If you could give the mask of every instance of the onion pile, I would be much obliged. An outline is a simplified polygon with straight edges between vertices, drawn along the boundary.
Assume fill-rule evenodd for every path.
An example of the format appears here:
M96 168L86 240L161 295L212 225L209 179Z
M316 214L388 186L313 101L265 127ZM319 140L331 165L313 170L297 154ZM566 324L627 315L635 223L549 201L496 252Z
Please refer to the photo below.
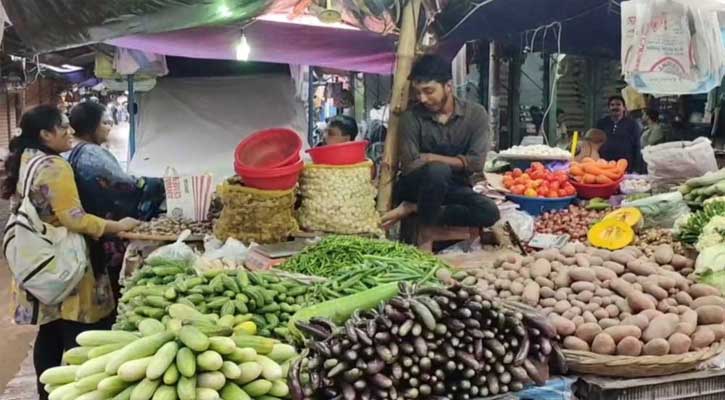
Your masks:
M606 215L606 211L600 211L590 210L577 206L572 205L567 209L559 211L542 214L537 220L535 224L535 229L537 233L559 234L566 234L570 235L572 241L576 241L587 242L587 233L591 225L600 220Z
M520 390L528 382L543 384L549 375L548 362L552 361L558 370L564 370L563 357L558 348L555 328L542 317L521 305L498 303L482 295L474 288L455 284L446 288L429 287L415 290L403 284L401 295L391 300L376 311L364 312L354 316L341 328L325 320L313 319L308 323L298 323L299 329L311 338L306 342L307 354L291 367L290 388L295 400L318 398L341 399L470 399Z

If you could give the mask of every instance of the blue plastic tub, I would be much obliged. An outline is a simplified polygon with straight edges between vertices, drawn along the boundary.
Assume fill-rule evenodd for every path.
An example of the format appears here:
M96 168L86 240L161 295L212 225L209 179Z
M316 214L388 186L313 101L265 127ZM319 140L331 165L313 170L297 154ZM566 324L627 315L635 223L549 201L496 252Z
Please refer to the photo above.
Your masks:
M563 198L540 198L511 195L506 195L507 199L518 204L521 210L524 211L533 216L537 216L543 214L544 212L560 210L567 208L576 198L576 196L572 196Z

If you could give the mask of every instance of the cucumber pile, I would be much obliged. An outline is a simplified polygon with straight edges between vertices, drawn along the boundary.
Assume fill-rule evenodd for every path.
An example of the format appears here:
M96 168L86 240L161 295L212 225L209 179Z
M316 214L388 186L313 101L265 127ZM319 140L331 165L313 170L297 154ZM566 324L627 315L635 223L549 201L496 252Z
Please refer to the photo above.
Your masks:
M182 304L203 314L212 314L221 317L235 317L239 322L252 322L258 331L249 332L245 329L241 333L257 334L267 337L285 338L288 334L287 324L292 315L308 304L314 303L311 291L313 287L306 282L265 272L249 272L242 270L211 271L199 276L191 268L146 266L141 269L124 288L118 310L119 316L113 329L132 331L136 330L140 321L149 317L163 322L170 317L169 307L175 304Z
M40 377L51 400L219 400L271 400L288 398L290 393L286 378L290 361L298 355L293 347L272 339L249 335L213 336L207 335L197 326L213 325L211 320L193 320L169 319L165 325L153 319L140 321L140 333L120 331L86 331L77 336L78 347L64 353L64 361L67 365L46 370Z

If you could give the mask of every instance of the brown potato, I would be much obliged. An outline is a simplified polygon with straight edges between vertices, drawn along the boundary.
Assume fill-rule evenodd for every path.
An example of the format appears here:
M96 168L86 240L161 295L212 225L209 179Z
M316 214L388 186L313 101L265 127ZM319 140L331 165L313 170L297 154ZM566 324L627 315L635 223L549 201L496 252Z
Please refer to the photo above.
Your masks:
M595 336L601 332L602 332L602 328L595 322L585 322L577 327L575 334L578 338L584 341L589 344L591 344Z
M681 333L675 333L668 339L670 354L683 354L688 352L691 346L692 341L688 335Z
M694 309L696 309L702 306L713 305L723 307L725 307L725 298L718 295L710 295L706 296L700 297L691 302L690 306ZM687 293L685 292L679 292L682 293Z
M651 340L646 343L643 349L643 353L646 355L662 356L668 354L670 349L669 344L667 340L662 338L656 338Z
M541 287L540 293L540 297L545 298L554 298L556 293L552 288L548 287Z
M569 274L570 278L574 281L578 281L593 282L597 277L595 273L591 268L587 267L576 267L569 270Z
M526 285L522 294L522 300L527 304L531 306L535 306L538 304L540 297L540 287L538 283L534 282L531 282Z
M643 293L632 290L626 297L629 306L632 311L636 313L645 310L655 309L655 304L648 298Z
M643 290L644 292L653 296L658 300L662 300L668 298L668 291L660 287L657 283L650 280L642 284Z
M624 265L621 264L616 262L610 261L605 261L602 265L603 267L608 269L615 273L615 274L620 275L624 273L625 269Z
M546 277L550 274L552 269L551 264L546 258L538 258L534 263L530 270L532 278L541 277Z
M583 291L589 291L593 292L597 289L593 283L589 282L581 281L577 281L579 282L575 282L570 285L571 289L576 293L579 293Z
M535 280L540 286L541 287L547 287L553 289L555 288L555 284L550 280L544 277L539 276L535 278Z
M590 291L586 290L581 292L576 295L576 299L583 302L589 302L592 298L594 294Z
M675 296L675 298L680 305L689 306L693 305L693 300L691 296L686 292L684 291L679 291Z
M598 256L593 255L589 257L590 265L592 266L602 266L604 259Z
M604 288L597 288L595 292L594 291L594 295L601 297L609 297L613 295L612 291L608 289Z
M719 324L725 322L725 310L723 307L712 305L707 305L696 308L696 312L698 316L698 325Z
M554 307L556 303L557 305L557 300L553 298L547 298L543 299L540 299L539 304L540 305L543 307Z
M621 276L621 280L622 279L631 284L636 283L637 281L637 275L633 274L634 273L627 272Z
M639 314L646 316L650 322L660 315L663 315L663 313L657 310L653 309L649 309L641 312Z
M583 340L575 336L569 336L563 339L563 345L565 349L583 351L589 351L589 344Z
M632 337L624 337L617 345L617 350L616 348L617 355L628 356L640 356L642 349L642 344L638 338Z
M675 288L677 283L676 280L671 277L659 275L656 277L657 283L662 289L669 290Z
M639 314L637 315L633 315L629 317L622 320L621 325L631 325L639 327L641 331L642 330L646 329L649 324L648 318L643 315Z
M601 281L605 281L617 279L617 274L611 270L602 266L595 266L591 268L591 269L595 275L595 277Z
M684 269L688 269L693 267L694 266L694 262L686 257L677 254L672 257L672 259L670 263L674 268L676 270L680 271Z
M609 317L609 313L604 309L600 308L593 312L594 316L599 320L604 319Z
M654 253L654 258L657 263L661 265L670 264L672 261L675 253L671 245L663 244L656 247Z
M620 321L616 319L608 318L604 318L599 321L599 326L603 329L607 329L612 327L620 325Z
M603 332L596 335L592 343L591 349L594 353L606 355L610 355L616 353L616 345L612 337L607 334Z
M679 323L679 317L672 318L670 314L664 314L654 318L649 324L649 325L644 331L642 337L645 342L660 338L662 339L666 339L675 332Z
M704 327L708 328L714 333L715 337L715 341L719 341L725 338L725 324L714 324L710 325L704 325Z
M576 316L574 316L571 320L577 327L583 324L584 322L584 320L582 316L578 315Z
M604 332L610 335L615 342L618 343L624 338L629 336L633 337L640 338L642 333L641 329L637 326L633 325L617 325L619 326L614 326L604 329Z
M716 288L709 285L705 284L698 283L693 285L689 289L689 293L692 297L694 299L707 296L720 296L720 291Z
M610 258L613 261L626 266L629 262L636 260L636 258L630 251L624 250L617 250L612 252Z
M557 332L560 336L568 336L572 334L576 331L576 325L571 321L556 314L553 313L548 316L549 320L555 328Z
M555 293L555 299L560 300L566 300L568 295L564 289L558 289Z
M620 312L619 308L615 305L614 304L610 304L605 307L605 310L610 314L608 315L612 318L617 318Z
M712 329L703 326L697 328L696 332L692 336L692 349L701 349L706 347L712 344L715 340L716 336Z
M585 310L584 312L583 310L582 316L584 320L585 323L596 323L597 321L596 317L595 317L591 311L589 311Z

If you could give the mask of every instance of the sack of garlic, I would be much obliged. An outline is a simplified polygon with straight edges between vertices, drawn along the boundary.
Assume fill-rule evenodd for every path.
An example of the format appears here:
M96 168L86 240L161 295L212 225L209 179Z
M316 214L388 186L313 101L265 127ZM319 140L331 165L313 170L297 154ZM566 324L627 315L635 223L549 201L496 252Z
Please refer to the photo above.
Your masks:
M371 172L372 163L368 161L360 164L344 166L338 166L311 164L306 166L300 178L300 188L299 192L302 199L301 206L298 212L298 220L302 228L309 231L345 234L366 234L383 235L380 226L380 217L376 210L376 198L377 192L371 181Z

